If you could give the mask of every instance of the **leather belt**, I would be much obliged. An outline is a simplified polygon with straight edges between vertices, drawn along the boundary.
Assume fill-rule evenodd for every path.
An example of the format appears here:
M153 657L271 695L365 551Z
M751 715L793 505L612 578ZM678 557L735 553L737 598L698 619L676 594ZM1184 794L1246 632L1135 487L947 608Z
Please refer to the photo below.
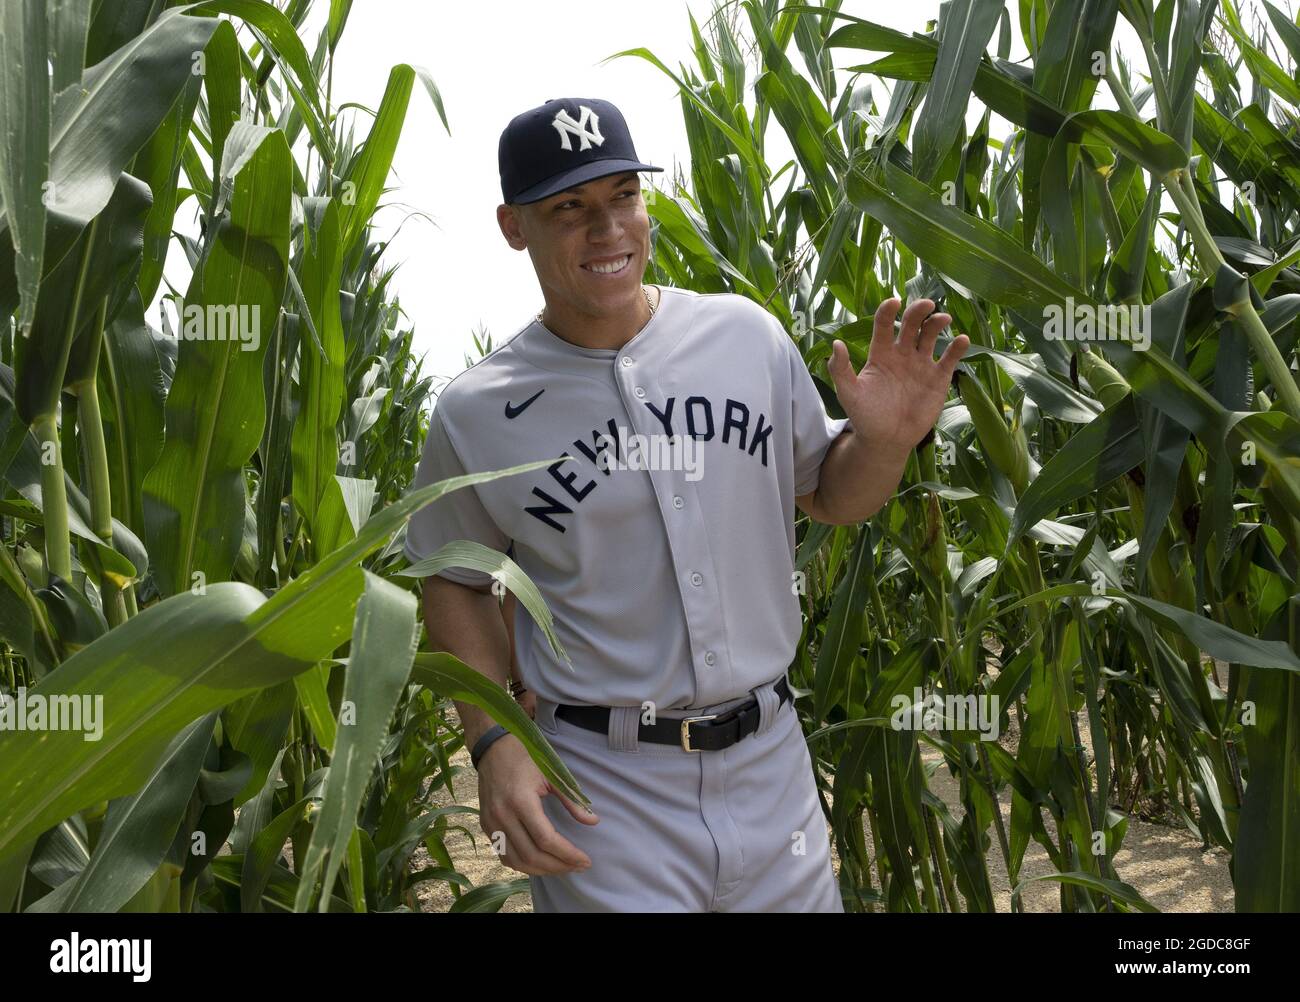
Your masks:
M638 741L662 744L678 744L687 752L720 750L734 744L757 729L761 719L761 710L756 697L721 713L672 718L659 718L652 724L640 723L638 733ZM585 729L608 734L610 707L558 704L554 714ZM794 701L784 674L773 688L779 697L778 710L785 703Z

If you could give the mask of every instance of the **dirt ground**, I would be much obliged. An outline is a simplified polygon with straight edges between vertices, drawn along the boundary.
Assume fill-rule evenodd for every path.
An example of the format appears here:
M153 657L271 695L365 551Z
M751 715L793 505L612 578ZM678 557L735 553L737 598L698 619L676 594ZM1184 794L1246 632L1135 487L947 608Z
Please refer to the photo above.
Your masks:
M1202 853L1200 841L1184 828L1152 823L1130 816L1122 847L1113 860L1116 873L1162 912L1232 912L1233 890L1228 870L1228 853L1220 848ZM476 835L477 848L461 832L452 832L446 843L457 868L478 886L495 881L523 880L526 876L501 864L479 829L476 816L464 816L460 821ZM1059 885L1051 880L1028 884L1021 896L1025 912L1059 912ZM464 749L451 760L464 768L452 779L457 803L477 807L477 778ZM947 804L957 820L963 816L956 779L941 764L929 780L929 788ZM998 911L1010 911L1010 887L997 843L988 858ZM445 883L429 881L419 886L420 910L445 912L455 900ZM1031 839L1022 866L1021 879L1054 871L1044 849ZM508 898L501 912L531 912L531 900L526 891ZM1011 793L1008 788L1000 797L1004 822L1010 826ZM1016 746L1015 720L1010 730L998 739L1013 754ZM414 870L432 865L422 845L413 860ZM923 760L929 765L943 762L940 754L923 745ZM444 790L438 790L432 805L441 806L450 802ZM1089 745L1087 719L1080 719L1080 730L1084 746ZM832 842L833 864L838 874L839 862ZM1050 817L1046 829L1055 834Z

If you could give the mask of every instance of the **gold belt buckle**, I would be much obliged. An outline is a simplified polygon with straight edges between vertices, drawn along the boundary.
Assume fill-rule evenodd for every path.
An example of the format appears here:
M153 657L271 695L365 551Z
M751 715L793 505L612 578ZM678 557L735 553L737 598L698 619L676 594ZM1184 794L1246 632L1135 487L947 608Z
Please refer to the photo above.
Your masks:
M700 752L704 750L691 747L690 742L689 725L694 722L706 721L715 719L720 714L709 714L709 715L686 717L681 720L681 745L684 751L689 752Z

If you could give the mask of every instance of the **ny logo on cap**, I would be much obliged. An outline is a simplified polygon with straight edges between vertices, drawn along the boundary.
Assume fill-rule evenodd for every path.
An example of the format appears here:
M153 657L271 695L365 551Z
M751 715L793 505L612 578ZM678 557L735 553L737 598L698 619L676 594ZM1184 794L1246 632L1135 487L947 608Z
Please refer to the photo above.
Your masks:
M599 118L588 106L580 105L580 119L575 121L566 109L561 109L551 123L560 135L562 149L572 151L570 135L577 136L581 142L579 149L583 151L590 149L593 142L598 146L603 144L604 138L599 131Z

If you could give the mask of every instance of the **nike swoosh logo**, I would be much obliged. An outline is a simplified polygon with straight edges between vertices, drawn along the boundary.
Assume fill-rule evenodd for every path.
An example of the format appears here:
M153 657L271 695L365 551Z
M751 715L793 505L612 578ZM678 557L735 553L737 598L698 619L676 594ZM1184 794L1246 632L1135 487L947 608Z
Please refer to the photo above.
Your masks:
M545 391L545 387L522 403L516 406L512 406L508 400L505 405L505 415L508 419L512 419L516 417L521 413Z

